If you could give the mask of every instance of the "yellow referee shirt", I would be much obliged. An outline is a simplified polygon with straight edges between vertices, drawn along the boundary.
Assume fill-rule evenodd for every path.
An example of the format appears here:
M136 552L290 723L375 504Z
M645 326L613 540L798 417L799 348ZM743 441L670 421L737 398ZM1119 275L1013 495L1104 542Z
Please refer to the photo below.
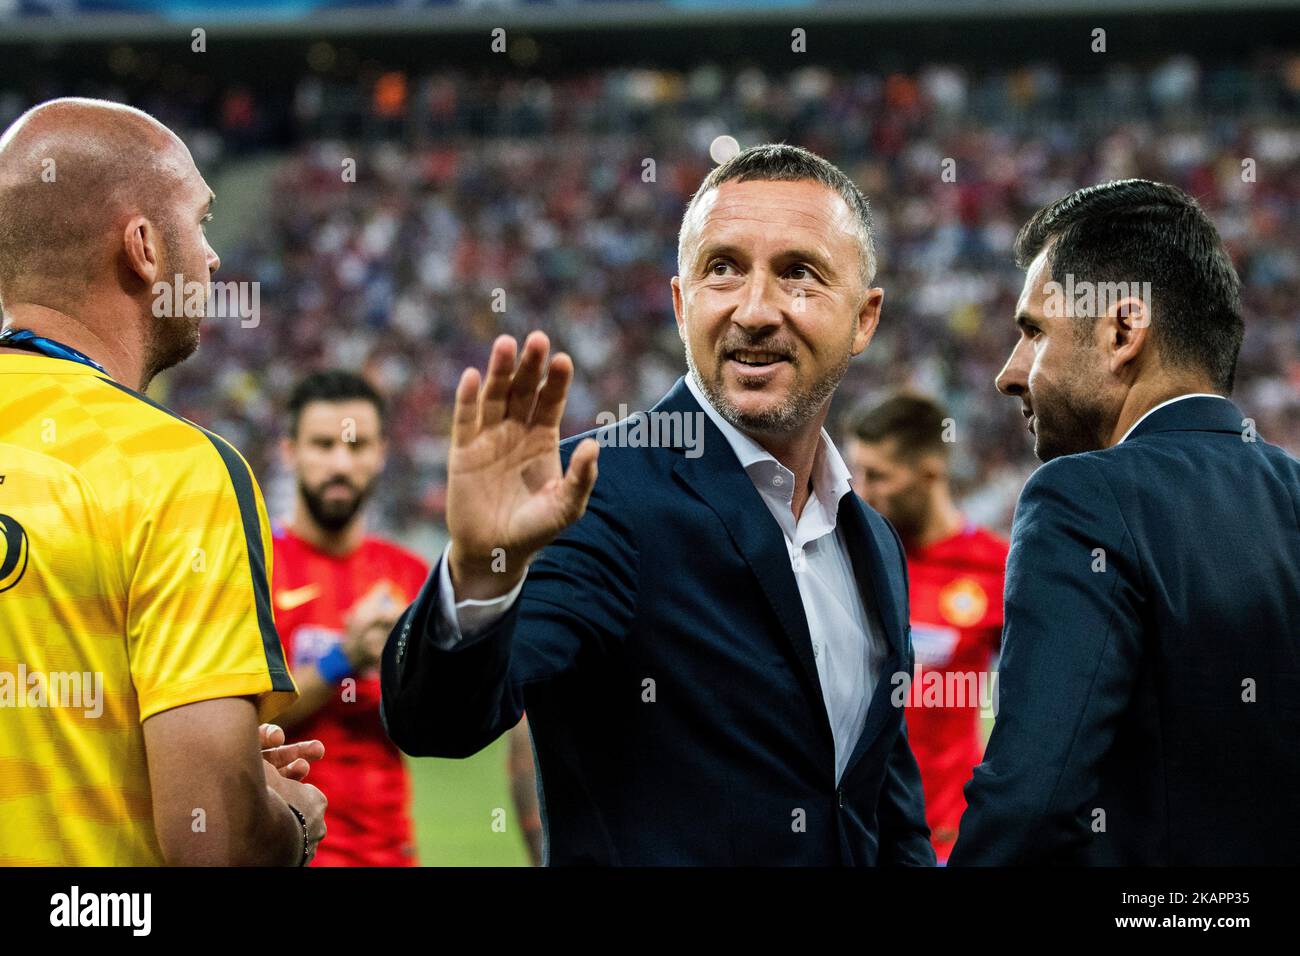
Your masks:
M230 444L82 363L36 355L0 353L0 865L161 865L163 861L155 831L142 722L160 711L203 700L239 696L255 697L264 721L297 697L269 604L271 537L264 501L246 462Z

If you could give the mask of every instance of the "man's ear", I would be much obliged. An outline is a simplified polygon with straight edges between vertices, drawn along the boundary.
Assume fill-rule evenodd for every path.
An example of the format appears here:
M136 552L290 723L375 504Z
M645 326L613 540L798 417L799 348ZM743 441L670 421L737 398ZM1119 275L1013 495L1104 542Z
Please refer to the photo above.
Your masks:
M680 276L674 276L671 280L672 301L679 338L685 345L686 339L684 324L684 305L683 301Z
M946 468L942 457L935 453L926 453L918 460L917 468L922 478L928 486L932 486L946 476Z
M142 283L152 289L159 281L167 281L170 277L160 275L161 263L161 235L158 227L146 217L137 215L131 218L123 229L123 252L128 269L138 277Z
M286 436L279 439L279 451L282 464L285 470L291 474L295 473L296 458L294 451L292 440Z
M1130 296L1118 300L1110 306L1104 319L1105 343L1108 353L1108 365L1112 374L1117 374L1127 366L1133 366L1143 354L1150 341L1151 316L1149 303L1136 296Z
M857 322L851 354L856 356L865 350L878 326L883 298L883 288L874 287L867 290L856 318Z

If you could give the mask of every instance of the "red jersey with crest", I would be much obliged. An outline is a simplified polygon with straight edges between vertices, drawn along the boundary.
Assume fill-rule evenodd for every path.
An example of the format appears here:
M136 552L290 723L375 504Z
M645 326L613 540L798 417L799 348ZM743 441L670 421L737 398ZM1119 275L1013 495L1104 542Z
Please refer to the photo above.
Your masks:
M963 791L983 753L979 717L991 711L994 686L986 673L998 651L1003 620L1002 596L1008 541L986 530L968 524L957 534L927 547L907 551L912 639L917 665L906 714L909 740L920 769L931 837L939 862L945 862L956 839L959 821L966 806Z
M342 684L330 701L288 735L291 740L320 739L325 747L325 758L313 764L308 781L318 787L328 799L326 839L319 846L313 866L410 866L416 863L410 812L410 783L398 749L386 736L379 717L381 690L378 667L355 675L355 694ZM293 674L312 666L342 640L348 611L379 583L386 582L401 608L413 601L429 573L425 563L402 547L368 536L354 552L339 558L320 551L285 528L274 533L273 596L276 622Z

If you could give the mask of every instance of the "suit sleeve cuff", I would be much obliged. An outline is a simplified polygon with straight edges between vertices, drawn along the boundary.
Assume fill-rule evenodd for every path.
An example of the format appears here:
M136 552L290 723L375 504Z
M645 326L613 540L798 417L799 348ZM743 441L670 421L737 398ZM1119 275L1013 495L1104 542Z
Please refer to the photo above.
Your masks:
M448 544L439 561L438 575L439 597L439 614L436 626L435 643L440 649L449 650L463 643L468 643L484 633L510 610L521 591L526 575L507 594L488 600L467 599L456 603L447 560L450 544Z

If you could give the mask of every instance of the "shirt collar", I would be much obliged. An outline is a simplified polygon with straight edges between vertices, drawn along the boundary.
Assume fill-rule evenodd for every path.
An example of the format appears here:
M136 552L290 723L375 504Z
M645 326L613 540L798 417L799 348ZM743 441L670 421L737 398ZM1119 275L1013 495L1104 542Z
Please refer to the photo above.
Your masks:
M749 477L762 489L769 485L772 474L779 473L785 477L783 493L787 501L792 501L794 474L752 438L730 423L717 411L698 385L693 374L688 372L685 377L686 386L705 412L722 433ZM844 493L851 489L851 472L836 448L825 428L820 431L820 441L812 473L813 492L832 515Z
M1133 423L1121 438L1117 444L1123 443L1146 418L1156 411L1162 408L1185 399L1205 397L1229 400L1224 396L1212 393L1189 393L1172 398L1162 402L1148 410Z

